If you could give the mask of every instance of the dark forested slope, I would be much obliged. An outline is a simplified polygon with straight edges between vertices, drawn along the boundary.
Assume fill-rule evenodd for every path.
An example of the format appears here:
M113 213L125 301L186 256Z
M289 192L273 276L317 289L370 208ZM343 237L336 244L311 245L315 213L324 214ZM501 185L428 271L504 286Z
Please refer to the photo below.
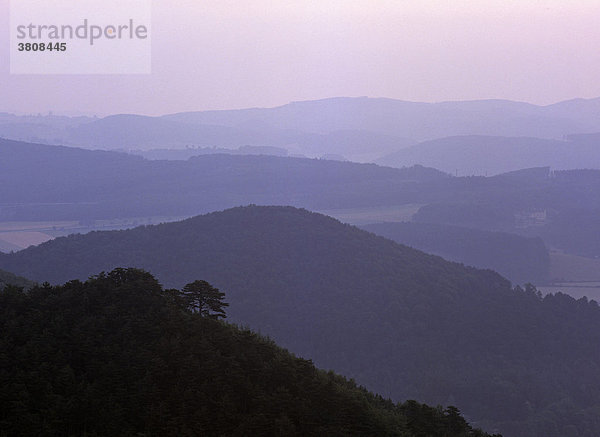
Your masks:
M600 406L600 382L595 376L600 365L600 310L595 302L577 301L564 295L542 297L533 290L512 289L510 283L494 272L467 268L398 244L321 215L288 207L245 207L197 217L182 222L111 232L99 232L62 238L13 254L0 256L0 267L39 280L62 282L121 265L141 267L155 272L161 283L177 287L201 277L228 293L231 319L257 329L304 357L311 358L321 367L334 369L382 394L399 400L413 398L435 404L455 404L480 426L493 430L492 425L508 436L564 437L574 425L582 435L600 433L597 410Z
M39 286L26 293L10 287L0 293L0 436L21 436L205 436L413 436L484 437L488 434L471 429L455 408L435 409L414 402L398 405L372 394L339 376L315 369L310 361L296 358L267 339L189 310L176 290L164 290L149 273L132 269L117 269L82 282L72 281L61 287Z

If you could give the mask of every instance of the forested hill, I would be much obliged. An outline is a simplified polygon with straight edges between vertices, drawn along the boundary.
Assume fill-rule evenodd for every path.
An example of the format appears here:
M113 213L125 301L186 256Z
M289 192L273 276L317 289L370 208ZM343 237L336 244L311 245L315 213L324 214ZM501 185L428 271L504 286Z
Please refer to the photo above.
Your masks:
M39 286L26 293L12 286L0 292L0 354L3 358L0 376L0 435L7 436L174 436L192 435L213 436L413 436L484 437L488 434L472 429L454 408L431 408L413 401L398 405L370 393L342 377L316 369L310 361L296 358L267 339L247 330L242 330L189 309L176 290L165 291L149 273L132 269L117 269L82 282L72 281L61 287Z
M12 273L0 270L0 290L8 285L12 285L27 288L34 287L35 283L25 278L17 276Z
M600 363L600 311L596 302L578 301L564 295L542 297L532 289L513 289L509 282L494 272L464 267L401 245L318 214L289 207L261 207L251 206L200 216L180 222L123 231L101 232L65 237L9 255L0 255L0 268L41 281L58 283L123 266L141 267L154 272L164 285L179 287L200 277L228 293L230 319L269 335L279 343L306 358L312 358L320 368L334 369L375 391L398 400L415 399L435 405L456 405L479 427L510 436L557 437L600 434L600 381L596 376Z

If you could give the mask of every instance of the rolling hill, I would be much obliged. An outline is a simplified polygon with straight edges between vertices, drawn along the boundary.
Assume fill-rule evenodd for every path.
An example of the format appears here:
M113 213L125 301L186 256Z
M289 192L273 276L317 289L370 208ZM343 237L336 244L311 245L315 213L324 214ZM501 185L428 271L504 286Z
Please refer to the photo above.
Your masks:
M121 114L107 117L87 123L74 126L69 130L68 143L83 146L114 149L169 147L191 145L225 147L252 143L265 144L265 137L250 131L242 131L238 129L214 125L206 125L196 126L160 118L136 115Z
M408 138L419 141L458 135L527 136L543 138L561 138L566 134L596 132L600 130L600 120L597 116L596 106L599 99L570 101L555 105L541 106L504 100L459 101L434 103L411 102L392 99L360 97L352 98L341 97L312 101L295 102L275 108L256 108L235 110L191 112L169 115L163 118L191 124L215 124L243 128L259 127L287 129L321 133L339 130L356 129Z
M454 406L442 411L413 401L396 405L331 372L317 371L310 361L297 358L265 338L195 312L184 304L181 294L175 290L165 291L149 273L132 269L117 269L107 274L101 274L85 282L71 281L63 286L34 288L26 293L13 288L0 291L0 354L3 358L0 376L0 434L14 436L86 435L105 436L259 435L264 436L379 436L420 437L424 432L451 437L484 437L489 435L469 427Z
M123 231L101 232L65 237L9 255L0 255L0 268L35 279L59 283L75 278L84 279L100 270L109 271L116 266L133 266L153 271L166 287L177 287L201 277L227 293L230 319L268 335L300 356L313 359L320 368L333 369L376 391L397 400L418 399L430 404L457 405L476 426L510 436L563 437L567 435L594 435L600 432L600 382L595 376L600 365L600 310L597 303L560 294L543 297L533 289L512 288L509 282L494 272L464 267L401 245L321 215L289 207L259 207L253 206L205 215L178 222Z
M591 168L600 169L600 149L597 142L591 143L588 136L572 136L567 140L555 140L525 137L509 137L468 135L441 138L420 143L410 147L401 149L378 159L374 162L384 165L396 167L409 166L418 164L439 169L446 172L461 176L480 175L493 175L535 167L550 167L557 170Z
M348 211L361 211L376 221L379 212L408 206L420 208L411 220L433 223L441 223L541 237L546 244L572 254L594 257L600 255L600 245L597 218L600 207L600 170L552 171L548 168L536 168L507 173L492 177L454 177L434 169L420 166L398 169L369 164L285 157L211 154L191 158L186 161L152 161L122 153L43 145L0 140L0 221L74 221L93 225L94 221L126 218L130 221L144 222L185 217L244 204L287 205L325 211L340 217L348 216ZM535 220L536 215L544 216L543 220Z
M417 167L406 169L383 168L375 165L312 159L215 154L199 156L183 161L149 161L137 156L107 151L92 151L75 148L24 143L0 139L0 221L35 220L90 220L117 217L172 216L193 215L248 203L265 204L288 204L316 209L326 208L383 205L412 199L419 184L429 184L449 177L438 170Z
M291 154L300 154L312 157L319 157L330 154L338 154L346 156L357 162L371 161L382 154L410 145L414 141L386 134L349 128L321 133L299 130L281 129L276 126L266 127L261 124L257 126L238 127L226 124L201 124L181 122L175 117L152 117L122 114L107 117L71 127L64 140L65 144L83 147L91 147L115 150L196 147L210 147L236 149L250 145L254 147L276 147L285 149Z
M450 136L469 135L562 139L567 135L600 132L600 120L597 109L600 99L578 99L545 106L502 100L461 101L433 103L411 102L391 99L359 97L354 98L341 97L313 101L295 102L272 108L190 112L153 117L130 114L111 115L101 119L78 117L35 116L19 117L9 114L0 114L0 137L28 141L84 147L98 147L112 149L135 149L198 147L226 147L235 149L241 146L273 146L287 149L290 154L301 154L311 157L339 155L358 162L371 162L375 159L416 143ZM532 162L528 166L547 165L542 162Z

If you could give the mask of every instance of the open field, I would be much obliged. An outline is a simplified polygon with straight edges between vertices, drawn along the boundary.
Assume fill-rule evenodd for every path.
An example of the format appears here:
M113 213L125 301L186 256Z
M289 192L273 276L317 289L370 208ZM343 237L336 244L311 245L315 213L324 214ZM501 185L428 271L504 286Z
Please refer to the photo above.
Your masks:
M567 254L554 250L550 250L551 273L552 283L537 287L544 294L561 292L578 299L585 296L595 300L600 301L600 259L595 259Z
M0 232L0 240L11 245L21 248L25 248L34 245L38 245L54 238L50 235L46 234L42 232L34 231L16 231L12 232Z
M553 283L570 282L600 281L600 259L595 259L561 253L561 252L550 250L551 274L550 276Z
M33 245L37 245L55 238L61 236L77 233L83 234L97 230L109 230L126 229L142 225L148 225L181 220L187 217L175 217L158 216L154 217L142 217L126 218L106 220L98 220L87 223L75 221L15 222L0 222L0 252L7 252L21 250Z
M50 240L57 236L75 232L80 226L78 221L47 221L45 222L0 222L0 251L7 252L20 250L28 247L32 245L37 245Z
M79 222L75 221L45 221L43 222L0 222L0 233L23 231L42 231L53 230L78 227Z
M600 283L573 282L571 283L565 283L560 285L542 286L537 288L544 294L561 292L569 295L577 299L585 296L589 299L592 299L600 302Z

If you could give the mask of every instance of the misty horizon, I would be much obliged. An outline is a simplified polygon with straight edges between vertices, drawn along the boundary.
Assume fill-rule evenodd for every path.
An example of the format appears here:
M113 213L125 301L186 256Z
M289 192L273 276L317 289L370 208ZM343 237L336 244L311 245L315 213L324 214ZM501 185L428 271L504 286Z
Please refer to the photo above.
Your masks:
M232 111L240 111L256 109L274 109L297 103L327 101L361 99L379 100L383 101L387 100L405 103L436 105L451 103L505 102L524 104L539 107L548 107L556 104L577 101L594 101L600 99L600 93L598 96L586 97L581 97L577 96L542 104L538 104L523 100L515 100L507 98L477 98L469 99L437 100L426 101L408 100L383 96L368 96L364 95L350 96L335 96L301 100L295 100L281 103L270 106L263 106L253 105L241 107L213 108L169 112L157 114L148 114L141 112L130 112L98 113L91 111L79 110L71 110L62 112L51 108L42 112L22 112L5 108L0 108L0 113L10 114L20 116L58 116L75 117L82 116L103 118L116 115L141 115L151 117L160 117L188 112L207 112Z
M56 75L10 75L8 62L0 64L0 109L21 113L76 112L106 114L129 113L155 115L186 111L273 107L292 102L342 96L380 96L409 101L434 102L497 98L546 105L576 97L589 98L600 96L597 74L600 67L596 47L600 47L600 37L596 31L600 4L583 0L567 2L555 0L509 2L497 0L444 4L435 1L413 2L348 2L333 0L324 3L296 2L281 3L268 0L257 0L241 9L236 3L211 1L200 9L191 2L180 3L176 9L153 0L152 74L148 75L71 75L68 80ZM0 0L0 58L8 60L9 0ZM19 97L19 92L29 92L32 98L25 101Z
M600 434L600 1L580 0L180 0L0 0L0 436L65 435L178 437L182 435L404 437L592 437Z

